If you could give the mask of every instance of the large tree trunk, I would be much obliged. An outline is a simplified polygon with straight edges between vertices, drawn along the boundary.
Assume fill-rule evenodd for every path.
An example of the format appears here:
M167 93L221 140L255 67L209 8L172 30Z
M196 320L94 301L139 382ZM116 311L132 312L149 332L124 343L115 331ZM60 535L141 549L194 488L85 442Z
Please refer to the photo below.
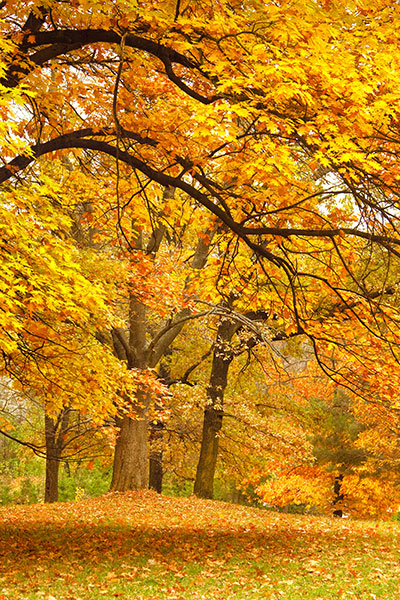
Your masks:
M212 498L219 443L219 434L222 426L224 393L227 385L229 367L233 357L230 342L237 326L225 318L219 324L216 342L214 348L212 365L209 384L207 392L207 403L204 413L201 448L194 487L194 495L203 498Z
M149 400L145 391L138 390L137 396L132 402L132 412L136 413L134 418L122 414L116 418L116 425L119 430L115 446L112 481L110 487L110 491L126 491L147 488L148 482L148 456L147 439L148 419L147 415ZM122 332L115 330L114 349L119 358L127 360L128 368L137 368L142 369L146 368L145 352L146 346L146 320L145 307L132 293L130 299L129 324L129 338L125 338ZM137 243L138 249L142 245L139 238Z
M110 491L126 491L147 488L147 436L148 421L146 415L146 411L142 410L137 419L133 419L127 416L117 419L117 425L119 432L115 448L112 480L110 488Z

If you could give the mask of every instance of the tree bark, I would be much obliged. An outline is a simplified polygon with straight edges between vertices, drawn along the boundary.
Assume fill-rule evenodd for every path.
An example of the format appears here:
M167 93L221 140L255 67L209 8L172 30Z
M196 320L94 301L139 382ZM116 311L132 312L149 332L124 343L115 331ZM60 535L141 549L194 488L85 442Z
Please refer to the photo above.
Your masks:
M213 498L213 492L215 472L217 463L219 443L219 434L222 427L224 394L227 384L229 367L233 357L230 342L234 333L237 328L236 324L225 318L220 321L214 348L212 365L207 395L207 404L204 411L202 438L201 446L194 487L194 495L203 498Z
M59 469L63 445L63 435L68 426L69 416L69 410L65 409L60 414L56 422L45 413L45 431L46 455L45 497L44 501L49 503L58 501L58 485Z
M148 423L145 411L142 409L137 419L133 419L127 416L121 418L117 418L117 425L119 432L115 448L112 481L110 487L110 491L124 491L142 489L147 487L147 460L148 456L147 445L147 431Z
M45 491L45 495L44 502L47 503L58 502L58 489L59 467L59 461L56 459L46 459L46 468Z
M335 497L333 501L333 506L341 505L342 500L343 502L344 496L341 492L341 488L343 479L343 474L339 474L341 475L336 476L334 482L334 491ZM333 512L333 516L341 518L343 516L343 512L342 508L336 508Z
M223 411L216 409L212 406L205 408L204 412L202 438L200 454L194 487L194 494L199 497L204 498L213 498L213 494L214 480L218 454L219 442L219 433L222 427L222 419Z
M162 450L155 450L150 452L149 469L149 488L155 490L156 492L161 494L162 490L163 472L162 464L163 454ZM162 430L160 430L155 432L155 438L162 438ZM152 437L152 434L149 436Z
M115 447L112 479L109 491L126 491L147 488L148 482L148 454L147 439L148 419L147 414L149 399L145 391L138 390L136 398L132 402L132 410L134 416L121 415L116 418L116 426L119 431ZM144 304L131 292L129 306L128 338L121 331L118 337L118 345L113 337L114 350L119 359L127 361L128 368L132 369L136 368L143 369L147 368L146 359L146 310ZM139 233L135 245L139 251L142 247L142 237Z

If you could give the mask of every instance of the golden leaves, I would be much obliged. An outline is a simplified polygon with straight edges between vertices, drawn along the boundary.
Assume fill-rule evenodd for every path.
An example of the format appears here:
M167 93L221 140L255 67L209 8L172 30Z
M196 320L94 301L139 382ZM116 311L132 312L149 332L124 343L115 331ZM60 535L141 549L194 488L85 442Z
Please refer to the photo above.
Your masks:
M4 193L0 211L1 250L2 258L0 272L0 327L2 331L0 346L3 353L2 370L14 374L22 387L29 386L47 399L50 414L62 408L63 404L72 401L76 407L84 407L94 412L100 420L113 409L113 401L118 400L118 392L129 383L123 368L93 337L96 326L110 324L104 289L95 281L87 277L74 244L61 233L71 225L70 217L56 209L53 202L60 199L61 189L49 178L44 176L42 187L32 186Z

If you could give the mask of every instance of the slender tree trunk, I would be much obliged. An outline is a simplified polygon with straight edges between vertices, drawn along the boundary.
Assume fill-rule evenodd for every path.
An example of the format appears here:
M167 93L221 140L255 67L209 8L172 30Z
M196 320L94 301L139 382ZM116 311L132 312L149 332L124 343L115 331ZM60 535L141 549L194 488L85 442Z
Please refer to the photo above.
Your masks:
M222 425L222 419L223 411L216 409L211 405L204 410L202 437L201 447L194 488L194 494L199 497L204 498L213 498L213 490L215 473L217 461L219 444L219 435Z
M207 403L204 413L201 447L193 493L200 498L212 498L215 473L218 455L219 441L219 434L222 427L224 394L227 384L229 367L233 357L230 346L230 342L237 326L225 318L219 324L216 342L214 348L212 365L207 395Z
M333 506L341 505L342 500L343 502L344 496L341 492L341 488L343 479L343 474L339 474L341 475L336 476L334 482L334 491L335 497L333 501ZM336 517L341 517L343 516L343 512L342 508L337 507L333 512L333 516Z
M150 433L149 438L150 446L149 469L149 489L153 489L158 493L162 494L163 470L163 444L164 430L165 426L161 418L153 421L150 425ZM159 364L159 379L163 384L168 386L170 379L170 367L169 362L161 360ZM157 413L162 414L163 406L161 402L155 402L155 409ZM172 352L169 346L163 353L163 357L170 356Z
M45 496L44 501L47 503L58 502L58 488L59 466L59 461L56 459L46 459L46 468L45 491Z
M162 491L163 469L162 467L163 453L162 446L164 425L161 421L157 421L151 424L149 437L150 445L149 470L149 488L154 490L160 494Z
M45 488L45 496L44 501L49 503L58 501L58 483L59 469L61 454L61 447L60 440L58 440L59 434L57 436L57 431L60 419L56 422L46 414L45 417L45 430L46 452L46 465Z
M149 470L149 488L155 490L156 492L161 494L162 490L163 473L162 462L163 455L161 451L155 451L150 453Z

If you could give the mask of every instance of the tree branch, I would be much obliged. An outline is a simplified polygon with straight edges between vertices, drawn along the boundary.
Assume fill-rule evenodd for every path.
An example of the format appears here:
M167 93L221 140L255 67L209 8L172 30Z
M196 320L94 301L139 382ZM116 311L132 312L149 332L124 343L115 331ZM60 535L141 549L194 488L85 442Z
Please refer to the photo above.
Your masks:
M119 159L142 173L150 179L165 187L179 188L220 219L232 232L236 234L257 254L265 258L279 267L284 269L286 273L293 273L293 267L284 259L271 253L262 245L252 242L243 231L242 226L238 223L218 205L214 204L210 197L192 185L178 177L171 176L162 171L157 170L136 157L132 156L129 152L121 150L117 153L117 148L104 141L84 138L83 130L63 135L44 143L31 147L32 155L21 155L0 169L0 183L4 182L17 172L25 168L38 157L54 151L64 149L79 148L97 151Z
M185 82L174 73L172 65L179 64L189 69L196 70L204 77L206 77L198 64L175 50L152 40L131 33L122 35L116 32L103 29L95 29L73 30L60 29L60 30L36 32L29 36L29 42L24 41L19 48L19 56L23 55L23 60L13 62L0 82L4 86L10 88L17 86L32 70L32 65L40 66L57 57L90 44L102 43L120 45L124 36L126 46L137 50L144 51L158 58L164 65L165 71L169 79L189 96L204 104L210 104L216 100L217 96L207 98L187 86ZM34 49L41 46L47 46L28 56L24 55L30 49Z
M18 443L21 445L31 448L36 455L38 456L45 457L46 455L46 451L44 450L45 446L38 446L34 444L29 442L25 442L9 434L3 430L0 430L0 434L3 435L9 439Z

